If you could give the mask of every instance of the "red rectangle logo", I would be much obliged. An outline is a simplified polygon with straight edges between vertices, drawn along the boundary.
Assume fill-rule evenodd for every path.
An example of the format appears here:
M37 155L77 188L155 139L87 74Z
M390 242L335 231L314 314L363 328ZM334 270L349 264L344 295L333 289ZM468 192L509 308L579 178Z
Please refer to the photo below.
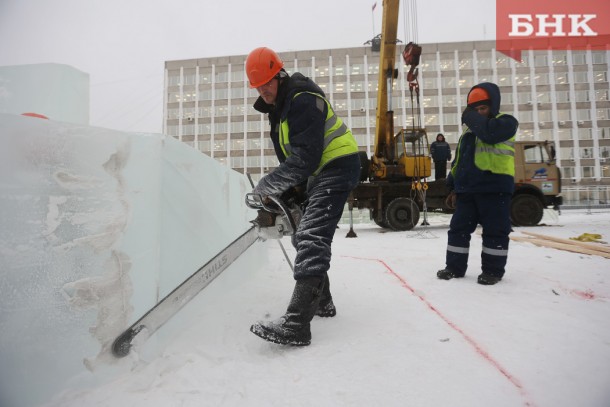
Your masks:
M610 50L610 1L606 0L496 0L496 49L501 52L517 60L521 61L521 51L530 49L537 50L588 50Z

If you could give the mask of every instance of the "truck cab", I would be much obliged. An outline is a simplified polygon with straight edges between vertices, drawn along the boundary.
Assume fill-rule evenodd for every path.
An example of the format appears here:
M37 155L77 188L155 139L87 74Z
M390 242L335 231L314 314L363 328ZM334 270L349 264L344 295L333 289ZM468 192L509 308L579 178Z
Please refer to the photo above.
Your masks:
M548 141L517 141L515 145L515 190L513 194L511 205L511 221L518 226L533 226L538 224L542 218L544 208L551 206L557 210L562 203L561 190L561 173L556 164L554 143Z

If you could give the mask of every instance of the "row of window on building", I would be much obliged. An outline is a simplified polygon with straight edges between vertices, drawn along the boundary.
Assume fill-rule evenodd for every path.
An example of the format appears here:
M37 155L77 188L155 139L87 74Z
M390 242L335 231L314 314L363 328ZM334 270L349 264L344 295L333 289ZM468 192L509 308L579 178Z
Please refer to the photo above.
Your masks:
M220 100L237 100L257 97L256 90L240 86L240 87L205 89L198 90L194 88L181 91L177 90L168 92L168 103ZM458 87L466 92L473 86L475 79L472 75L457 77L427 77L423 74L420 84L425 101L429 99L430 106L450 106L455 105L455 101L449 96L459 97L455 95L448 95L447 101L443 96L442 102L434 101L439 87L445 90ZM326 93L339 94L347 93L347 88L352 93L368 91L377 94L377 81L369 81L368 85L363 81L352 81L348 82L333 81L331 93L329 83L317 83ZM595 72L591 81L588 77L588 72L573 72L573 84L602 83L608 82L607 71ZM500 87L510 86L514 83L518 86L531 86L530 75L515 76L507 75L497 75L497 82ZM537 86L544 86L549 85L549 74L536 74L533 83ZM567 73L554 73L554 84L559 85L568 85ZM588 90L579 90L575 92L575 101L590 101L590 96ZM594 98L599 101L608 100L608 89L595 89ZM558 90L558 102L570 102L570 92L567 90ZM525 91L518 94L518 102L525 103L532 100L532 96L530 92ZM549 91L535 93L539 102L550 103ZM477 81L493 81L492 77L481 77ZM502 96L512 98L512 94L508 93ZM511 98L507 103L513 103Z
M422 54L420 65L424 76L427 71L449 71L473 69L511 68L511 60L501 54L497 53L494 65L491 51L476 52L476 60L471 52L463 52L458 55L454 52L440 53L438 61L435 54ZM297 66L298 71L306 75L318 78L331 76L338 77L349 75L362 75L366 72L370 75L378 75L378 64L371 64L367 66L363 63L354 60L349 67L339 64L331 68L322 66L313 69L305 63L301 66ZM550 57L547 52L536 52L533 57L523 54L523 61L514 63L516 68L527 67L560 67L568 65L568 53L555 50ZM242 65L236 65L232 71L215 72L214 77L212 67L200 68L199 84L238 82L245 82L245 77ZM194 85L198 82L194 71L187 71L182 78L175 72L168 77L168 86L189 85ZM572 66L588 65L586 51L573 51L571 54ZM605 52L591 52L591 65L602 65L607 63ZM294 68L292 61L285 61L287 69L290 70ZM524 75L517 79L524 82L529 80L528 75ZM544 74L542 74L538 83L544 83ZM585 78L580 78L583 83L587 82ZM582 73L576 72L579 76Z

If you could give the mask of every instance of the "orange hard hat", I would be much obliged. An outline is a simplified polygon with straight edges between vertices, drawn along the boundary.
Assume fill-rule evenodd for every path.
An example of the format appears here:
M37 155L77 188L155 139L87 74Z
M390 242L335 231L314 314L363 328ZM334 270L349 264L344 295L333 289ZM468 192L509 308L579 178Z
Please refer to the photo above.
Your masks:
M246 73L248 77L250 88L256 88L262 86L268 82L278 74L283 67L284 64L280 57L272 50L266 47L260 47L253 50L248 56L246 62Z
M490 99L489 95L485 89L479 87L475 87L477 88L472 89L468 95L467 102L468 105L483 101L488 100Z

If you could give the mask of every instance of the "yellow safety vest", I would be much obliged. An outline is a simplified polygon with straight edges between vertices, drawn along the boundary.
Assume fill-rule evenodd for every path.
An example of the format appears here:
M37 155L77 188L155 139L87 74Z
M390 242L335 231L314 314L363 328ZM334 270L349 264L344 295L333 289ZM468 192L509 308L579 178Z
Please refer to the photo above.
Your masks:
M476 137L475 146L475 152L474 163L476 167L484 171L489 171L495 174L500 174L509 175L514 177L515 173L514 155L515 153L514 144L516 135L513 135L510 139L496 144L489 144ZM451 171L455 178L455 173L459 159L459 150L461 139L465 133L470 129L466 127L458 143L458 149L456 152L456 161ZM496 118L502 117L503 113L499 113Z
M303 93L309 93L319 98L327 104L327 116L325 120L324 133L324 148L320 162L314 174L317 175L327 163L335 159L344 156L357 153L358 149L357 143L353 136L352 132L334 112L330 104L325 98L318 94L311 92L299 92L294 95L293 99ZM287 119L281 120L279 131L279 141L281 149L286 157L291 156L291 149L289 139L289 127ZM323 110L323 106L318 106Z

